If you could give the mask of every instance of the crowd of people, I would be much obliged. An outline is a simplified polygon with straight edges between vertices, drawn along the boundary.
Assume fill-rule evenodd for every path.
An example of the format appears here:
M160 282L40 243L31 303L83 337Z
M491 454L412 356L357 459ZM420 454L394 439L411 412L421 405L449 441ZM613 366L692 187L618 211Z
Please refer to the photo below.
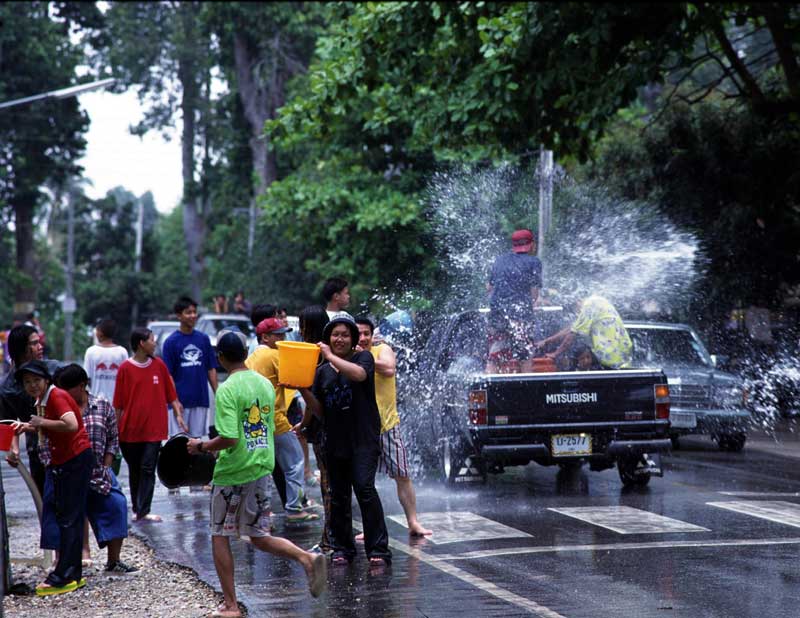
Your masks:
M0 416L15 423L16 435L6 460L13 466L21 465L19 440L24 434L28 465L43 500L40 547L57 550L55 567L35 590L41 596L69 593L85 585L84 569L90 559L87 530L90 525L100 548L108 548L107 573L128 574L137 570L121 560L121 547L128 533L128 498L134 521L160 522L162 517L151 512L159 453L164 441L179 434L188 438L188 454L213 453L216 459L211 486L190 488L195 491L210 491L211 546L225 601L213 614L230 618L240 615L235 592L230 537L241 537L259 549L300 563L305 569L311 594L317 597L326 588L328 560L335 566L351 564L360 539L372 567L388 566L392 559L382 503L374 483L378 470L394 479L411 535L432 534L420 524L397 407L395 355L389 345L378 338L374 323L367 317L353 318L347 311L351 299L347 280L332 277L323 286L324 305L306 307L299 314L300 339L320 349L313 384L281 384L279 344L292 332L284 312L274 305L249 303L240 292L234 298L234 311L248 313L258 340L249 346L245 335L232 327L219 333L214 347L207 335L196 330L198 304L184 296L173 305L180 327L163 342L159 359L153 333L145 327L133 328L129 351L115 342L115 323L106 318L94 329L97 343L86 350L83 366L45 360L40 331L28 323L11 328L6 341L11 366L0 388ZM320 522L320 542L307 551L272 533L270 497L273 482L285 510L288 525ZM355 535L351 506L353 493L361 512L363 535ZM129 497L125 497L117 477L121 459L127 464ZM307 495L309 486L320 485L321 506ZM215 311L228 312L227 301L222 295L215 297ZM311 444L320 477L315 474L307 445ZM220 384L218 369L228 376Z

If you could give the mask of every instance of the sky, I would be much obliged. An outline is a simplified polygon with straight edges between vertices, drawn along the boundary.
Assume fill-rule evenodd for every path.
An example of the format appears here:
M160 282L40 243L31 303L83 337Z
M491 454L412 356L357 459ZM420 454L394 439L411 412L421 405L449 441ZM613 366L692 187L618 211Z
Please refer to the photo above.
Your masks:
M138 196L149 190L153 193L158 211L164 213L172 211L179 201L182 191L181 158L179 133L172 129L172 139L166 143L159 131L151 131L142 138L132 135L127 128L142 118L143 110L133 89L121 94L113 94L103 90L80 94L80 104L90 117L91 122L87 137L86 156L79 162L85 168L84 177L93 184L85 186L86 195L94 199L104 197L108 190L120 185Z

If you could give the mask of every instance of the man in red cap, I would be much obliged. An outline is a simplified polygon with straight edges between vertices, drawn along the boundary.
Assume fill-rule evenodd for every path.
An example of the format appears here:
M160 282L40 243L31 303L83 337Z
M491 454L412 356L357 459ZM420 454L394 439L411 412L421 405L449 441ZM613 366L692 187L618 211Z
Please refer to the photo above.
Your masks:
M497 257L491 269L488 287L490 294L491 324L489 361L487 371L496 371L499 364L514 359L525 361L533 356L534 325L534 316L533 309L538 297L541 281L542 266L539 258L533 255L535 244L533 233L527 229L519 229L512 234L512 251Z

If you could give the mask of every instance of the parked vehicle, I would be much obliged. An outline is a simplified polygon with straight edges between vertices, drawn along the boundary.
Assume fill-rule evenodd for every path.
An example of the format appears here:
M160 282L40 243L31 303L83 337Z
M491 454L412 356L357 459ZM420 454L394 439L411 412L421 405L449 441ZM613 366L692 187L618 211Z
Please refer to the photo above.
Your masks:
M752 417L746 406L746 393L743 382L734 376L716 369L714 361L697 334L690 326L682 324L630 321L625 324L633 343L633 366L639 368L660 368L666 374L670 389L670 435L674 447L678 446L680 435L701 434L712 436L722 450L741 451L745 444L747 429Z
M220 331L226 328L235 327L247 336L249 341L255 341L255 331L249 317L242 314L226 314L206 313L199 316L195 328L209 336L212 346L216 346L217 336Z
M155 353L160 358L162 345L168 336L179 328L180 324L177 320L160 320L156 321L149 321L146 326L153 332L156 343L156 348Z
M487 472L501 472L506 466L525 465L532 461L545 466L558 465L564 468L576 468L587 462L593 471L616 467L624 485L646 485L653 474L661 475L660 467L652 456L670 449L669 428L670 401L666 375L658 368L607 371L485 374L487 350L487 317L482 311L469 311L448 318L438 325L419 356L420 361L405 398L410 409L417 445L428 446L424 456L429 466L434 466L448 482L485 481ZM539 310L538 321L546 334L561 327L561 312Z

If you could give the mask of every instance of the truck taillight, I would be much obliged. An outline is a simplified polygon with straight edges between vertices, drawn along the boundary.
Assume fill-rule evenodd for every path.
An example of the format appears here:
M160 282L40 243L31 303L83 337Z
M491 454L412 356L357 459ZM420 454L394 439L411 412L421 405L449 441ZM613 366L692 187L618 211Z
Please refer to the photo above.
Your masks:
M487 395L485 390L474 390L469 392L469 406L468 404L470 424L475 425L487 425Z
M669 386L666 384L659 384L654 387L655 397L656 419L669 419L670 409Z

